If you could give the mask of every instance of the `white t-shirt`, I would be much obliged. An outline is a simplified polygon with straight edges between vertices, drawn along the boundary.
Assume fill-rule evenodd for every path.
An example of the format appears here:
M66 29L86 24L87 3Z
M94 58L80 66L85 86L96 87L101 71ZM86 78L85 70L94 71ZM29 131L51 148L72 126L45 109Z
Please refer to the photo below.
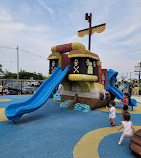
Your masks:
M60 84L58 88L59 92L62 88L62 84Z
M109 116L111 118L115 118L116 116L116 108L115 107L111 107L110 109Z
M121 121L124 127L123 128L123 132L132 132L131 123L133 122L129 121Z

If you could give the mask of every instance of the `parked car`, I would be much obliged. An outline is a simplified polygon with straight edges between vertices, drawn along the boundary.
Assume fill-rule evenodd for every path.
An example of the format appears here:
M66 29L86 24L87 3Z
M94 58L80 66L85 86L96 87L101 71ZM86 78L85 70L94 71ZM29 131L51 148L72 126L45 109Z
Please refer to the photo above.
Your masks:
M28 86L33 86L37 87L40 86L40 83L34 80L26 80L26 81L28 84Z
M25 94L29 93L32 94L34 93L34 88L29 86L27 86L29 85L23 82L11 82L9 83L5 86L8 90L9 90L10 94L22 94L20 93Z
M27 83L23 83L22 88L22 93L25 93L23 94L28 93L33 94L34 92L34 88L29 86L28 85Z
M4 88L3 93L5 94L9 94L9 93L8 89ZM2 90L3 86L0 85L0 94L2 94Z
M40 86L44 81L39 81Z

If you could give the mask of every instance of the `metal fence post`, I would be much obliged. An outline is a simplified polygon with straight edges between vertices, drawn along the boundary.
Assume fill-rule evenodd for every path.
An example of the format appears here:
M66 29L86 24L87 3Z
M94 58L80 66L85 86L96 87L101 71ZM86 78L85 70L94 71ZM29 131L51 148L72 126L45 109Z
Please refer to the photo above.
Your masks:
M2 96L3 94L3 79L2 81Z
M22 80L21 82L21 96L22 94Z

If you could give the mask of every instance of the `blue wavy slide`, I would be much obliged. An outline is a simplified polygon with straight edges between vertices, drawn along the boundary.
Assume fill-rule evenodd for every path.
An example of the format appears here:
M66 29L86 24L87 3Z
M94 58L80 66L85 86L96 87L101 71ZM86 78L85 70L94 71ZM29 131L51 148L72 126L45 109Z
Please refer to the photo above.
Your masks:
M116 80L116 78L118 74L118 72L114 71L111 69L110 68L107 72L107 81L106 90L107 90L113 94L113 95L117 97L117 99L122 99L123 101L124 97L123 99L123 94L119 89L114 86L114 84ZM137 106L137 101L135 99L131 99L131 106Z
M5 110L5 114L9 120L17 120L21 118L23 114L29 113L34 111L40 108L50 97L52 93L58 85L59 85L70 70L70 66L67 66L63 72L61 66L58 66L51 76L45 81L42 84L31 98L25 101L20 103L16 103L8 105Z

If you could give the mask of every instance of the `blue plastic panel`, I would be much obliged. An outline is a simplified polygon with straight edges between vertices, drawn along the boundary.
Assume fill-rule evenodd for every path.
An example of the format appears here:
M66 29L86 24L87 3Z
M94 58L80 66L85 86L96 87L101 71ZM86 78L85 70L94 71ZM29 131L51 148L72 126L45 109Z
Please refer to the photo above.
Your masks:
M9 120L16 120L20 119L20 117L24 114L32 112L40 108L50 97L52 93L58 85L59 85L70 70L70 68L68 65L63 72L62 69L59 65L50 77L45 81L43 83L38 89L33 96L29 99L23 102L19 103L11 104L7 106L5 110L5 114Z

